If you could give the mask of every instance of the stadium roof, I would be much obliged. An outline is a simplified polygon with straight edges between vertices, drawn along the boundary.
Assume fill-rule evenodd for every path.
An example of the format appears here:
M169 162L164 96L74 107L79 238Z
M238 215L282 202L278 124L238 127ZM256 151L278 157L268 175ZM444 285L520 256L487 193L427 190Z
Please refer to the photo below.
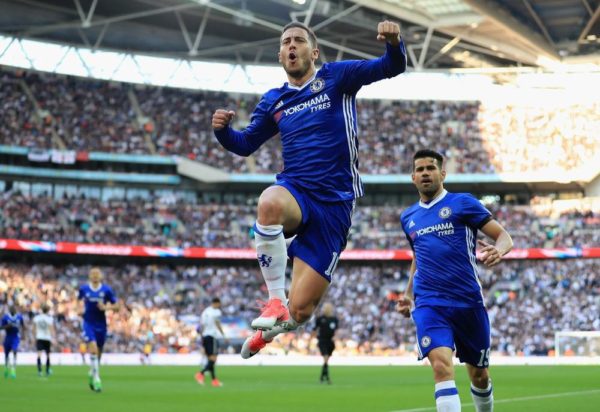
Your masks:
M487 69L528 66L549 67L557 63L600 63L600 0L127 0L0 0L0 34L16 37L64 43L92 48L110 49L166 57L220 61L245 64L275 64L280 29L289 21L296 19L307 23L314 28L319 38L323 61L342 58L367 58L381 54L381 45L375 41L375 24L385 18L400 21L410 57L409 64L416 70L444 69L457 67Z

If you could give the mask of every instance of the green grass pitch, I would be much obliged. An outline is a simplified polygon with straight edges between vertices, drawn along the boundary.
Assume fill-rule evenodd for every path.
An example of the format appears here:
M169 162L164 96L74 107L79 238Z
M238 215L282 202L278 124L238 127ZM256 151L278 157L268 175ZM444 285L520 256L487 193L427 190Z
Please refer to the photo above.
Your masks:
M104 389L103 393L94 393L87 387L87 367L56 367L51 378L38 378L35 366L19 366L17 380L0 378L0 410L10 412L40 412L45 411L68 412L190 412L195 411L214 412L285 412L358 411L362 412L421 411L435 411L431 370L427 367L364 367L330 366L333 385L320 384L318 380L320 367L243 367L223 366L217 368L218 376L224 383L224 387L199 386L192 377L197 369L192 367L136 366L126 367L106 366L101 369ZM495 411L591 412L600 410L600 366L498 366L491 369L496 399ZM457 378L464 411L474 411L464 368L457 367Z

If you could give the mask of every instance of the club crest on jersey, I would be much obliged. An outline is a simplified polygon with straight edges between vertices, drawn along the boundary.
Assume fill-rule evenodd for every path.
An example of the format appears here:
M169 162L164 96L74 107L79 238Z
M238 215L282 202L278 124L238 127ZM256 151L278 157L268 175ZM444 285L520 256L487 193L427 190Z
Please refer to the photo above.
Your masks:
M421 340L421 345L423 348L427 348L431 343L431 338L428 336L423 336Z
M449 217L452 213L450 207L442 207L444 208L440 209L439 214L438 214L440 218L445 219Z
M311 84L310 83L310 88L311 92L315 93L320 91L324 88L325 82L322 78L315 78Z

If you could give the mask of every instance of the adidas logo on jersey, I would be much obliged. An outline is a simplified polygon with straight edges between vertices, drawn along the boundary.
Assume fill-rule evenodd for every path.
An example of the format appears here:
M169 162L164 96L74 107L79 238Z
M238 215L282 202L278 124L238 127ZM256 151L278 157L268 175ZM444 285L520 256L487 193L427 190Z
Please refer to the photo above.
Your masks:
M413 220L411 220L408 226L409 229L415 226L415 224Z
M279 107L283 106L284 102L281 100L276 104L275 109L281 108Z

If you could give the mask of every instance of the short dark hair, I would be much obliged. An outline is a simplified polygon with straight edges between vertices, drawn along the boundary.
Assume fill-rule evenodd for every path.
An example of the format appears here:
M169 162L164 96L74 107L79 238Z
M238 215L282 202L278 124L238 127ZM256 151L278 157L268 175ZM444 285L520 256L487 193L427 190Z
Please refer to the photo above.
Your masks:
M438 152L434 150L428 149L423 149L416 152L413 157L413 170L416 159L427 158L432 158L436 159L438 164L441 170L444 160L443 155Z
M300 28L304 30L308 33L309 39L313 47L314 48L318 48L318 45L317 38L313 30L311 29L306 25L302 23L297 21L293 21L285 25L282 30L282 36L285 31L286 31L291 28Z
M214 297L211 301L211 303L221 303L221 301L218 297Z

